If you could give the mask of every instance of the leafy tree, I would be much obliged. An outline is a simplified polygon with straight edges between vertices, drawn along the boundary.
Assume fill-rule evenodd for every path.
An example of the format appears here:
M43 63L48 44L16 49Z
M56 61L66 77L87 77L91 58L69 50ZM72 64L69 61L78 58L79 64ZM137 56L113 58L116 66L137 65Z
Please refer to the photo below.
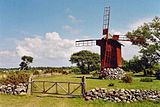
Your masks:
M131 71L135 73L135 72L138 73L136 72L141 72L143 70L143 66L141 62L141 60L138 56L134 56L133 58L128 61L127 61L123 59L122 58L123 65L123 69L126 71Z
M122 60L123 70L128 71L129 71L129 61L126 60L122 58Z
M137 73L142 71L143 70L143 66L142 61L138 56L134 56L133 59L129 60L129 70L130 70Z
M100 57L97 53L93 53L89 51L85 50L82 50L82 51L75 53L72 54L70 58L71 63L74 64L74 63L76 64L79 69L80 67L80 69L83 75L84 74L89 74L89 72L95 70L99 70L100 68Z
M28 69L28 65L33 62L33 57L29 56L22 56L21 58L22 62L19 64L20 68L20 70L27 70Z
M146 71L144 70L149 69L150 69L156 64L160 62L160 17L156 17L151 21L153 22L145 23L141 26L140 25L137 29L127 33L128 36L127 37L131 39L134 44L141 46L141 48L140 53L142 54L141 57L142 62L144 69L143 68L144 72L144 75L147 75ZM142 42L136 42L135 44L135 41L139 41L139 40Z

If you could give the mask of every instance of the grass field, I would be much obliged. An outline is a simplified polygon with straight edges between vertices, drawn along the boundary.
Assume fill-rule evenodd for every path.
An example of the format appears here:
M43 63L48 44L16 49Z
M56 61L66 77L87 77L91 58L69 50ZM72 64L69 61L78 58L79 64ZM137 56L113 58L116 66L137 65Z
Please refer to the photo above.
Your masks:
M118 103L106 102L101 100L91 101L84 101L84 99L80 97L70 98L65 97L63 96L47 95L43 95L37 94L20 96L8 95L0 94L0 107L160 107L160 101L154 102L147 101L141 102L137 102L128 104L122 103ZM141 77L134 77L134 79L133 83L130 84L126 83L122 83L121 80L106 80L92 79L88 74L87 76L86 83L87 84L86 86L87 90L98 87L111 88L125 88L132 89L130 88L139 89L148 89L160 90L160 81L156 80L155 80L152 82L140 82L140 78L143 78ZM56 76L53 76L44 78L44 77L35 78L34 80L44 80L59 81L63 82L65 81L76 82L80 82L81 80L82 75L60 75ZM108 87L109 82L110 83L114 83L114 87Z

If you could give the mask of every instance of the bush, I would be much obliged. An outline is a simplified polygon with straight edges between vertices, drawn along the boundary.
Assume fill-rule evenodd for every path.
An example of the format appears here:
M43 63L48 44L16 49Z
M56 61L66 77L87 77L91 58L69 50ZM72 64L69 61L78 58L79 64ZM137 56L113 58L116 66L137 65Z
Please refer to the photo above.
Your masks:
M80 69L76 67L77 68L72 68L71 72L76 73L80 73L82 71Z
M6 78L3 78L3 80L1 80L2 84L15 84L16 85L20 83L28 83L30 75L31 74L27 73L20 71L22 72L10 72L9 75L8 73Z
M67 75L71 72L63 70L62 73L63 74Z
M44 74L56 72L52 69L48 69L44 71Z
M157 73L156 71L156 79L160 80L160 69Z
M33 75L39 75L40 74L39 71L35 70L33 73Z
M121 80L125 83L132 83L133 81L133 79L131 75L127 74L125 74L125 75Z
M114 83L111 83L107 86L111 87L114 86Z
M154 74L153 70L149 69L147 69L145 70L146 76L152 76Z
M92 72L91 73L93 78L99 78L99 73L96 71Z
M141 80L139 81L144 82L153 82L153 79L151 78L141 78Z

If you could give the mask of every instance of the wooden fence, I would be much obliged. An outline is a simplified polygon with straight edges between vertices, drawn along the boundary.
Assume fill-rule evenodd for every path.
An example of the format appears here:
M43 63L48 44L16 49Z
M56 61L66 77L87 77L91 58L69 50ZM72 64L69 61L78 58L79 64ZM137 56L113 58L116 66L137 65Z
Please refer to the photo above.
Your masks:
M64 95L80 95L84 96L85 94L85 85L86 87L85 77L83 76L81 80L81 82L62 82L46 81L39 81L31 80L31 94L35 93L48 94ZM80 89L80 93L78 94L75 92L79 89ZM73 85L77 85L75 86L73 88Z

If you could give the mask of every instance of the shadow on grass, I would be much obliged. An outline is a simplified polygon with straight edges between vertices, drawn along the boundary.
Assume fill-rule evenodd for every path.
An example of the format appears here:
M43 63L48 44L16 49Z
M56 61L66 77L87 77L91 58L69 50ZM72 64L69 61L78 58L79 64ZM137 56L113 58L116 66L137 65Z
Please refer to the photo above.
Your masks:
M154 76L150 76L138 75L134 75L134 77L156 77Z

